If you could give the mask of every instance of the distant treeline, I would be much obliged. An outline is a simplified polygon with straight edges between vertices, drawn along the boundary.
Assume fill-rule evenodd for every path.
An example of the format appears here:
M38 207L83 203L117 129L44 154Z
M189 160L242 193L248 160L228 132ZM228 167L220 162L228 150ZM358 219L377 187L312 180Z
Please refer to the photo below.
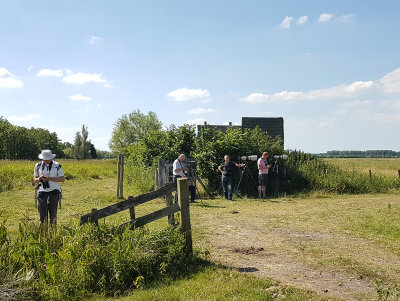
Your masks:
M332 158L396 158L400 157L400 152L398 152L391 150L376 150L356 151L354 150L346 151L333 150L326 153L315 154L319 157Z
M79 131L77 133L74 144L67 142L61 142L56 133L52 133L45 129L39 128L28 128L13 125L4 118L0 116L0 159L13 160L36 160L43 149L49 149L56 154L57 158L69 158L78 159L99 158L110 157L108 152L96 150L90 140L82 139L82 135ZM87 128L83 127L82 133L86 130L87 135Z

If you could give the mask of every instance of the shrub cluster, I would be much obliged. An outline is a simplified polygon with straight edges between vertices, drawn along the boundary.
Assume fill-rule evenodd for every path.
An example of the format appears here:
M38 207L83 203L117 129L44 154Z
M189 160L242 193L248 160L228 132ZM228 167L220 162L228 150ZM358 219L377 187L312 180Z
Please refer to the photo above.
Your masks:
M59 300L79 300L87 297L92 294L115 296L127 290L137 288L166 274L173 275L183 271L185 266L191 259L184 255L184 237L179 231L169 229L152 232L141 229L133 231L125 228L99 228L90 224L79 227L70 227L64 226L56 231L52 229L43 229L26 222L20 224L18 236L14 241L9 235L4 223L0 224L0 259L1 263L0 278L0 283L8 282L13 279L24 286L31 287L37 296L44 299Z

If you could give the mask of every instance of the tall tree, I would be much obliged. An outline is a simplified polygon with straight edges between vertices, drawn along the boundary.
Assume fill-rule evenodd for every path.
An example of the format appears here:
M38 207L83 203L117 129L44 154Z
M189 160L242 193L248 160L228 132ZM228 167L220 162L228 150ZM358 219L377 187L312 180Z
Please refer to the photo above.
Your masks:
M73 151L74 155L77 160L82 160L91 158L91 147L92 145L90 140L88 140L88 136L89 134L87 126L83 125L82 126L81 130L76 133L73 147Z
M82 147L82 136L80 132L81 131L77 131L75 136L73 148L73 152L75 157L77 160L81 160L85 158L83 158Z
M139 141L139 140L147 137L155 131L161 131L162 124L155 113L150 111L147 115L140 112L140 110L136 110L128 114L124 115L118 119L115 125L113 130L112 137L109 143L110 149L114 152L119 153L124 148Z

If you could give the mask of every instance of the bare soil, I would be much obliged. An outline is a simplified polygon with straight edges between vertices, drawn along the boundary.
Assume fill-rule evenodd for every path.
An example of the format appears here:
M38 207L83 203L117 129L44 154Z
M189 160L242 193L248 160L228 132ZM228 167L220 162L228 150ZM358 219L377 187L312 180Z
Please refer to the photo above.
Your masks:
M214 210L210 210L205 214L199 213L195 218L195 222L201 224L208 224L204 231L204 239L200 239L208 246L211 246L211 257L213 261L242 272L278 280L284 285L313 291L332 300L375 300L378 298L373 280L382 277L390 279L393 273L400 271L400 257L378 247L369 240L352 236L345 233L337 233L297 230L281 227L268 227L268 217L259 210L249 211L239 209L232 203ZM352 264L349 258L355 258L353 268L341 268L340 260L345 261L346 265Z

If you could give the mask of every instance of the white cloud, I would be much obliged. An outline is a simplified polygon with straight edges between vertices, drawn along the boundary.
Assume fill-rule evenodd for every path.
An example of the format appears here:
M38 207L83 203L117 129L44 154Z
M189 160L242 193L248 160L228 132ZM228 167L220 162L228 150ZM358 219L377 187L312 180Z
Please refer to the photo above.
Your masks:
M40 115L36 114L31 114L24 116L20 116L12 115L7 117L7 120L11 122L21 122L32 121L37 119L41 119L42 117Z
M290 25L291 21L295 18L287 16L283 19L283 20L279 26L280 27L285 29L289 29L290 27Z
M65 76L62 80L66 83L73 84L83 84L91 82L100 83L107 83L107 80L103 78L103 74L94 74L77 72L77 73L70 74Z
M371 103L372 102L367 100L361 101L358 100L354 101L346 102L340 105L343 107L348 108L361 107L367 105Z
M215 109L209 108L208 109L204 108L194 108L187 112L190 114L202 114L211 113L215 112Z
M326 99L335 98L339 98L354 97L360 95L373 89L378 86L372 81L359 81L348 85L342 85L336 86L326 89L314 90L307 92L296 91L294 92L283 91L273 94L253 93L246 97L241 99L241 101L254 104L261 103L267 103L279 101L291 102L303 100Z
M102 136L100 137L92 137L90 138L91 142L95 145L96 149L109 151L109 147L108 144L111 138L110 136Z
M366 120L370 122L385 123L396 123L400 122L400 114L398 113L377 112L369 110L357 110L359 111L355 111L355 112L360 119Z
M22 81L20 80L14 75L5 68L0 67L0 88L18 88L23 86L24 85Z
M354 14L346 14L344 15L343 15L339 17L336 18L336 20L342 23L344 23L348 22L353 19L354 19L355 15L354 17Z
M297 128L301 127L304 128L315 128L315 127L319 128L323 128L330 127L334 125L336 120L335 118L325 117L323 117L319 119L321 120L315 120L305 119L301 120L292 118L288 118L286 122L287 122L289 126Z
M201 103L208 103L213 101L210 99L205 99L201 101L203 102Z
M381 106L388 109L392 111L393 110L400 110L400 100L396 101L392 101L388 100L389 101L381 101L379 102L380 106Z
M83 96L82 94L78 94L70 96L70 100L71 99L74 101L90 101L91 99L91 98L87 96Z
M103 38L98 36L92 36L91 38L90 36L89 43L92 45L100 45L103 40Z
M172 98L173 98L177 101L186 101L190 99L205 98L210 96L210 95L209 91L200 89L181 88L170 92L165 96Z
M383 85L383 89L384 93L396 93L400 92L400 68L396 68L393 72L389 73L380 79L379 82Z
M49 69L41 69L37 74L36 76L39 77L62 77L64 75L64 71L60 69L55 70Z
M332 14L324 13L322 14L321 14L318 20L320 22L328 22L333 16Z
M297 24L300 25L304 25L308 20L308 16L303 16L299 18L298 17Z
M184 123L186 124L193 125L197 125L204 124L205 120L206 119L199 118L198 119L188 120Z

